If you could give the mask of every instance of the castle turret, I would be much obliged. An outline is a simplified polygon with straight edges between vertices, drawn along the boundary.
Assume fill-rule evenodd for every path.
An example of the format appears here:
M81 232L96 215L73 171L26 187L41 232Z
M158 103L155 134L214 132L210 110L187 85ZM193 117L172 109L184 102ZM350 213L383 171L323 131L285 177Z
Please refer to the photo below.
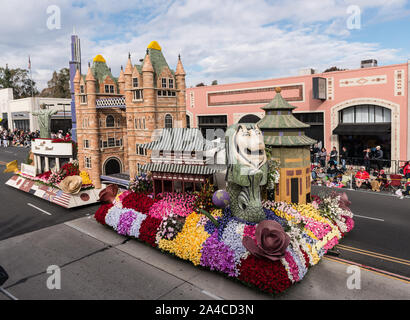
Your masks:
M81 117L83 122L79 124L78 129L79 145L78 149L79 159L81 169L84 169L88 171L91 179L96 188L101 188L101 182L100 178L101 174L101 154L99 148L99 127L98 116L96 106L96 99L97 81L89 64L89 66L85 80L87 97L87 105L85 108L81 108ZM89 140L89 149L84 150L84 139Z
M180 123L182 128L185 128L187 126L186 119L186 85L185 78L186 74L181 61L180 54L178 57L178 61L175 74L176 82L177 94L176 92L177 98L177 108L178 120Z
M121 69L120 74L118 80L119 92L120 94L124 94L125 92L125 78L123 68L121 65Z

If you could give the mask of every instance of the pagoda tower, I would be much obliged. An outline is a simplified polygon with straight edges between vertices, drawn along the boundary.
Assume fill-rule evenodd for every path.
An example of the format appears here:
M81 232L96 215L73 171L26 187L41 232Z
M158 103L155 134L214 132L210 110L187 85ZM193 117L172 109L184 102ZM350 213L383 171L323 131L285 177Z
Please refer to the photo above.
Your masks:
M310 153L310 145L316 143L316 141L306 136L304 131L310 126L294 118L293 111L296 107L288 103L281 95L281 88L275 88L276 94L272 101L262 108L265 112L265 116L257 123L263 133L264 137L265 146L271 149L270 159L280 161L280 179L278 185L275 186L275 201L282 201L305 204L310 201L311 184Z

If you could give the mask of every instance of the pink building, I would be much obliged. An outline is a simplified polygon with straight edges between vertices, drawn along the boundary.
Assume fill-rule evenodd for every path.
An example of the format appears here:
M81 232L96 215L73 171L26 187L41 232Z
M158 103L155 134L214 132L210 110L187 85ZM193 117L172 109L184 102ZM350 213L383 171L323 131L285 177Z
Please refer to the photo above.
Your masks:
M328 152L334 146L338 149L345 145L351 157L362 157L364 148L380 145L384 151L384 159L401 160L410 159L410 133L409 129L410 114L409 110L410 102L408 93L410 61L406 63L377 67L364 67L360 69L313 74L309 72L303 75L284 78L189 88L186 91L186 104L187 119L191 127L198 127L202 130L217 128L224 129L228 126L238 122L256 122L265 115L261 108L275 96L274 87L281 87L283 97L296 107L294 114L302 121L311 125L306 134L318 141L322 141Z

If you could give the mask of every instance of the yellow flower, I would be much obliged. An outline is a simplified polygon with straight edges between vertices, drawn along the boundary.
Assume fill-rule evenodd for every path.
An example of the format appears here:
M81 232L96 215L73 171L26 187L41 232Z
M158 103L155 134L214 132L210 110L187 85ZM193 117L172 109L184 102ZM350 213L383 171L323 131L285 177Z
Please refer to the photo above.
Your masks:
M174 240L170 240L162 239L158 242L158 247L163 250L170 252L183 259L191 261L195 265L199 265L202 253L201 254L202 245L210 235L205 231L204 226L198 224L201 215L194 212L187 217L184 226L180 233L176 236Z
M82 171L81 170L80 175L82 179L82 184L85 185L92 184L92 182L90 178L89 179L89 175L88 172L84 171Z

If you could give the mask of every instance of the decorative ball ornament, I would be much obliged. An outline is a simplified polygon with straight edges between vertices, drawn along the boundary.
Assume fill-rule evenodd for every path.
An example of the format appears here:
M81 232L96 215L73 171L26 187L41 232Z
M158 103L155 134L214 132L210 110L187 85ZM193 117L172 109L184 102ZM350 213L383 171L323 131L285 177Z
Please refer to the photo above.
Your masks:
M213 194L212 199L213 204L219 208L224 208L228 206L230 202L230 197L227 191L223 190L218 190Z

